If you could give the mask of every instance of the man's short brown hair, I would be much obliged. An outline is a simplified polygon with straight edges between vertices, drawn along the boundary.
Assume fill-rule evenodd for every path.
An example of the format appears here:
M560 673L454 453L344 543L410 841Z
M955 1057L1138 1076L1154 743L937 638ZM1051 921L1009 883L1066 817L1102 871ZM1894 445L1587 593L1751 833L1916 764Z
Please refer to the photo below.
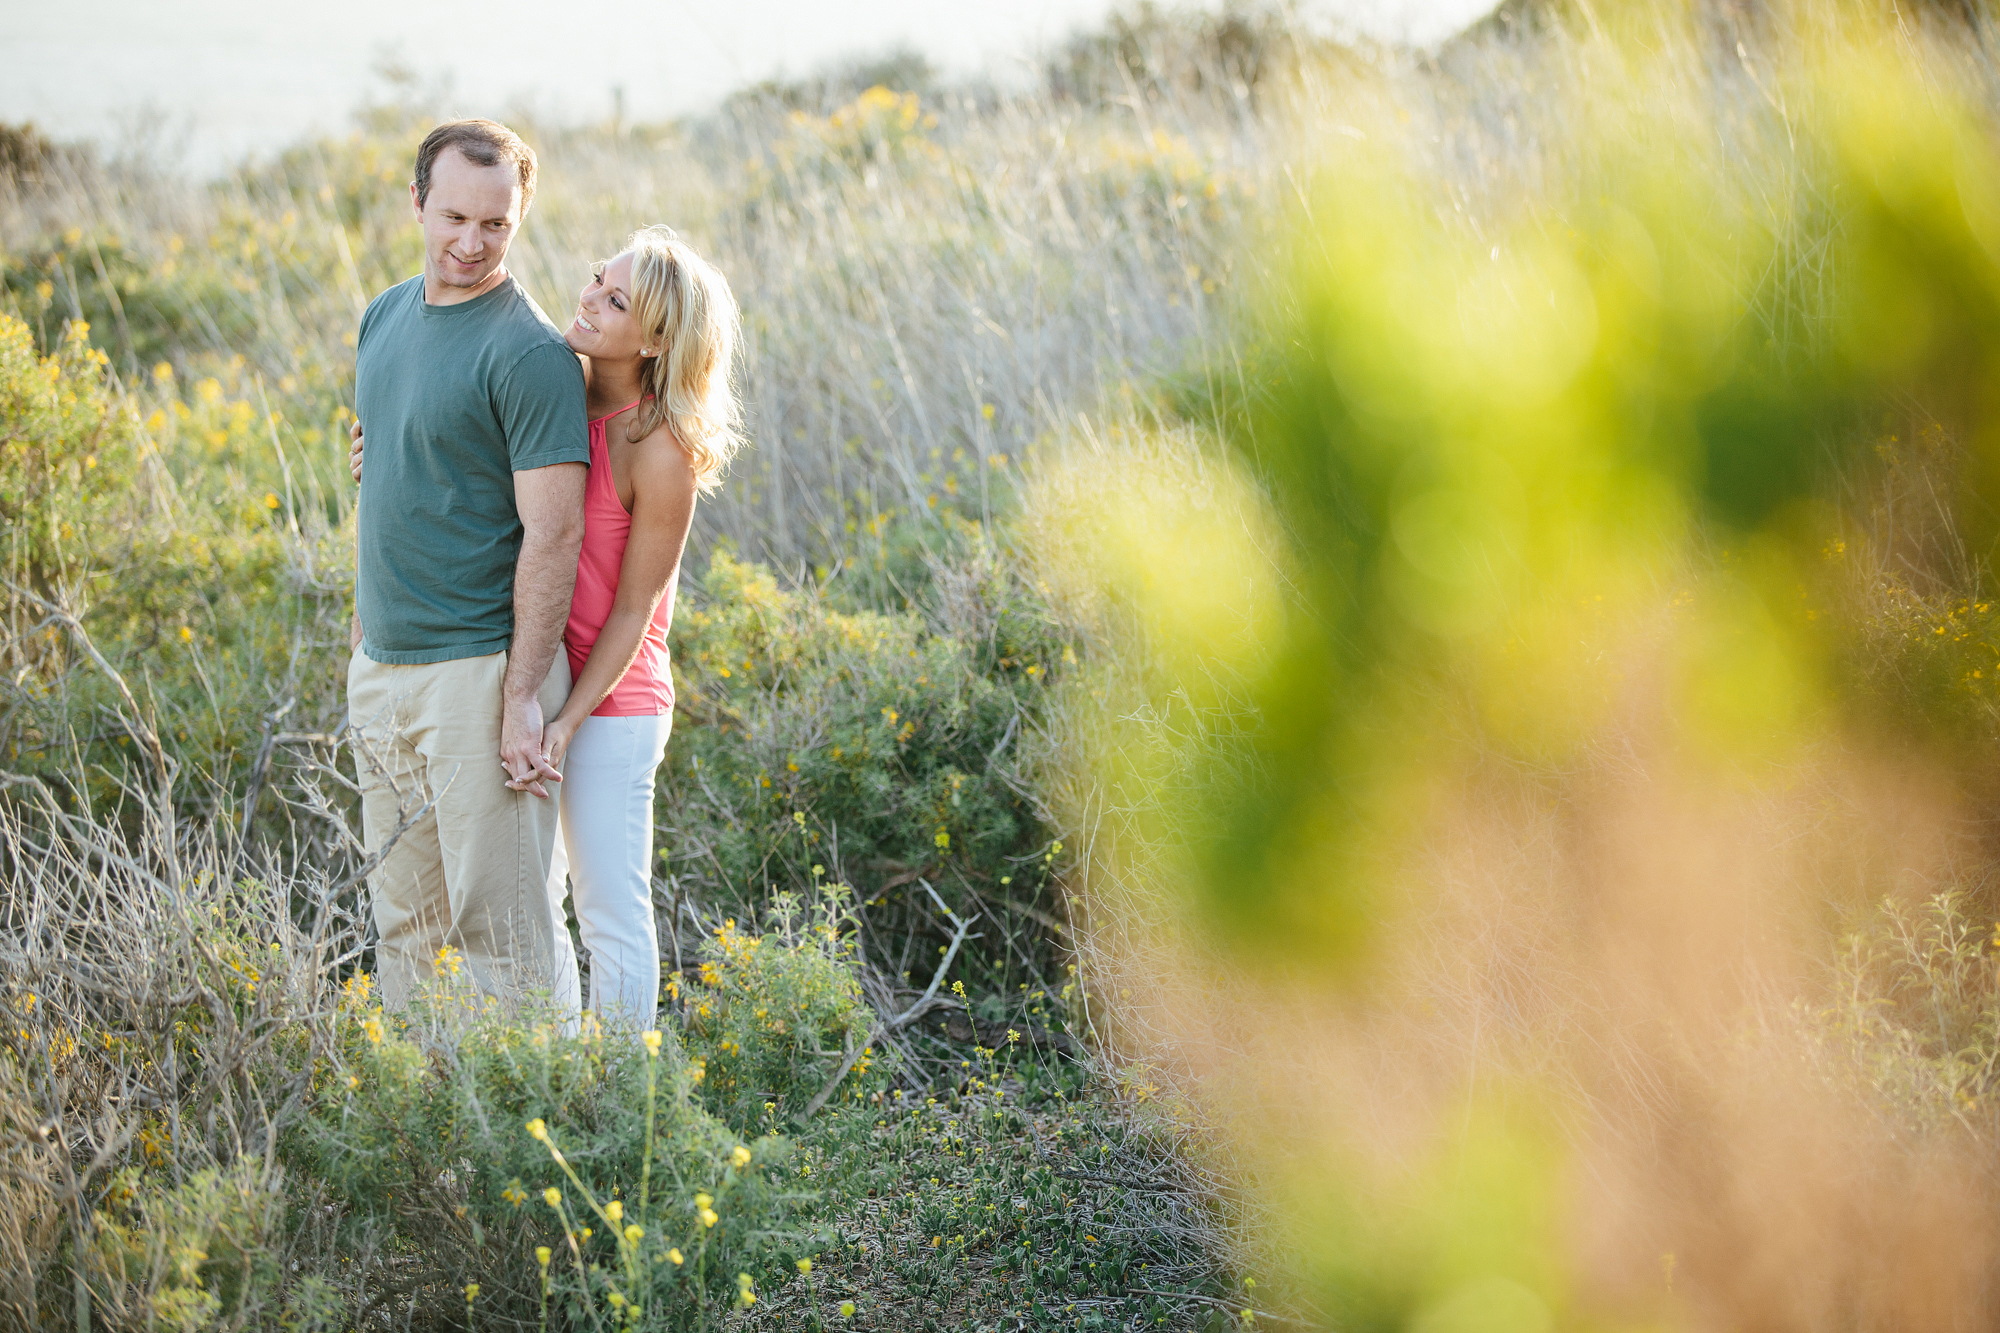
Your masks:
M455 148L472 163L487 167L510 163L517 168L522 196L522 213L527 212L535 193L537 162L534 152L519 136L502 124L487 119L461 119L440 124L429 133L418 150L414 180L419 207L427 200L433 165L438 154L446 148Z

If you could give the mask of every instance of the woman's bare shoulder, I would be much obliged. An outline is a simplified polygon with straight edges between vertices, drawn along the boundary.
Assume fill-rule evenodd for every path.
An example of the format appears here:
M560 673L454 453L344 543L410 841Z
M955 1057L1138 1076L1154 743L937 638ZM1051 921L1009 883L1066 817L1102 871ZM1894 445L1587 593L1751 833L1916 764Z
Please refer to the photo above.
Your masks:
M636 486L647 489L665 488L693 490L695 477L692 462L668 421L663 418L649 433L634 442L631 471Z

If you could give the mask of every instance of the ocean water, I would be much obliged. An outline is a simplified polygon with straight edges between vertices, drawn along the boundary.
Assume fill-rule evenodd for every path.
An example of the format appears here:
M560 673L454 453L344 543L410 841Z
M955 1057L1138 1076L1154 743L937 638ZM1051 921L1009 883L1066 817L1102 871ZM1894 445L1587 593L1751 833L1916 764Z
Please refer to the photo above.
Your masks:
M767 77L804 73L833 59L906 45L951 72L982 72L1002 83L1026 77L1036 56L1078 28L1101 22L1115 0L726 0L721 5L662 0L489 0L476 5L446 5L415 0L345 0L339 5L273 5L267 0L0 0L0 121L34 121L47 132L162 155L195 170L212 170L311 133L346 130L357 107L386 88L378 72L390 61L450 90L450 105L461 113L502 115L523 105L571 122L610 116L620 89L627 117L642 120L700 111L735 89ZM1311 0L1319 21L1388 40L1435 41L1490 7L1491 0Z

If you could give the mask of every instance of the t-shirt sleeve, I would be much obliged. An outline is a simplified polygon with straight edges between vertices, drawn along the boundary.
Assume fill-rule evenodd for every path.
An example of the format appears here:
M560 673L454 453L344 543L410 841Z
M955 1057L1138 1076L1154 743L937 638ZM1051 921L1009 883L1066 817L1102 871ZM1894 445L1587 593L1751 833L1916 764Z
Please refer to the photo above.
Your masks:
M373 325L377 322L379 311L387 294L383 293L371 300L360 319L357 331L356 345L357 355L361 345L367 341Z
M576 356L563 344L551 341L525 352L501 379L495 393L495 406L507 446L511 470L518 472L570 462L590 463L584 379Z
M406 280L378 293L368 304L359 322L356 341L357 353L360 345L367 341L373 328L381 322L391 304L404 294L410 283Z

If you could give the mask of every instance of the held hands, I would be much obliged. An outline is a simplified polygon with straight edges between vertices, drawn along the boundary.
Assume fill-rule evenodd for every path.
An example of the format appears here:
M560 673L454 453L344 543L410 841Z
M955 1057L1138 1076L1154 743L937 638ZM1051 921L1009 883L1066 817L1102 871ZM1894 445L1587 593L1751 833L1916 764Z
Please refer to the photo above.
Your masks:
M548 724L543 731L543 746L547 761L552 766L560 766L569 745L573 740L580 722L569 719L564 715L560 715Z
M352 442L349 461L352 477L358 483L361 478L363 453L363 431L358 416L351 427L350 434Z
M528 792L541 799L549 799L544 781L561 783L563 777L554 765L560 758L560 751L552 755L548 747L551 728L545 728L539 701L531 696L521 701L504 701L500 760L509 777L505 785L511 790ZM566 749L568 736L559 737Z
M559 767L579 724L560 716L544 728L542 743L543 776L558 782L562 780L560 773L553 771ZM511 778L506 784L511 790L520 791L537 789L520 780ZM545 794L537 790L536 795Z

